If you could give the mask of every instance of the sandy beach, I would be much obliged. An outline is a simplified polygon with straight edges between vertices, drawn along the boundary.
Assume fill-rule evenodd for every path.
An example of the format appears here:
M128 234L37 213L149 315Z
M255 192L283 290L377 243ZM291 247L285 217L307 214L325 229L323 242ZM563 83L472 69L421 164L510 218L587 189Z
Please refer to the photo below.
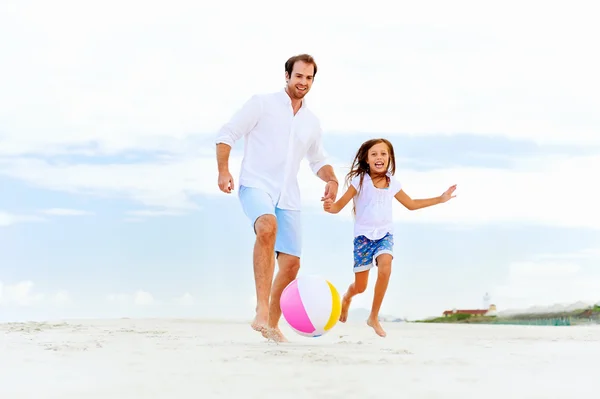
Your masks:
M330 334L319 338L306 338L296 335L285 325L281 328L291 342L283 344L268 342L244 323L191 320L142 319L86 320L39 323L0 323L0 399L67 399L198 398L348 398L589 398L598 393L597 368L600 357L600 327L550 327L443 325L403 323L385 323L388 337L380 338L362 323L338 324Z

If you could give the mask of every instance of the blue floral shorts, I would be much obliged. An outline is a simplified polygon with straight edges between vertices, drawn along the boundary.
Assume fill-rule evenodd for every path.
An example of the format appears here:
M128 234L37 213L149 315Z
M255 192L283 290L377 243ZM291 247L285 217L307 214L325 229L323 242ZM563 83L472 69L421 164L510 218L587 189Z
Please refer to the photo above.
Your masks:
M382 254L389 254L393 256L393 235L389 233L380 239L376 240L371 240L362 235L354 238L354 273L368 270L375 266L376 266L376 258Z

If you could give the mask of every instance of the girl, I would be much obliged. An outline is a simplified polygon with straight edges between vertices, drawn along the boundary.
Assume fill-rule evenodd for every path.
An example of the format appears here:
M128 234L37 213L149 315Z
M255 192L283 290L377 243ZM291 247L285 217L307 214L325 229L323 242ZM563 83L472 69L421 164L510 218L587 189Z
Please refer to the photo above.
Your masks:
M385 337L386 333L379 322L379 311L388 285L393 255L393 227L392 208L393 197L409 210L415 210L446 202L454 196L456 185L452 186L439 197L424 199L413 199L404 192L400 183L394 178L395 170L395 158L392 144L387 139L371 139L362 144L355 157L350 170L346 177L347 190L336 203L329 199L324 201L324 211L335 214L340 212L352 198L355 219L354 230L354 265L355 281L351 284L343 297L340 322L346 321L351 300L356 295L364 292L367 286L369 271L374 266L378 266L378 274L376 282L372 307L367 323L380 337Z

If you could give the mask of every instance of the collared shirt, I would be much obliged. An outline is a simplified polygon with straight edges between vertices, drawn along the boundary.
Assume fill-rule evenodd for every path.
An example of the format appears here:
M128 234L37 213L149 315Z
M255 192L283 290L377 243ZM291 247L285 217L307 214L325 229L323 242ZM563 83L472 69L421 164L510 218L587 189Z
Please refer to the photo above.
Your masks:
M284 90L274 93L253 95L220 130L217 136L216 144L222 143L233 147L236 141L244 137L244 153L238 185L263 189L270 195L275 205L282 209L301 210L301 197L297 177L302 159L306 158L315 175L326 163L326 155L321 141L322 132L319 120L307 106L304 98L298 112L294 116L291 100L288 94Z
M354 236L357 237L363 235L369 239L374 240L380 239L388 233L393 234L393 201L396 194L402 189L402 185L388 171L389 185L387 188L376 188L371 178L368 173L365 173L360 190L360 176L356 176L352 179L351 183L358 192L354 199L356 211L354 229Z

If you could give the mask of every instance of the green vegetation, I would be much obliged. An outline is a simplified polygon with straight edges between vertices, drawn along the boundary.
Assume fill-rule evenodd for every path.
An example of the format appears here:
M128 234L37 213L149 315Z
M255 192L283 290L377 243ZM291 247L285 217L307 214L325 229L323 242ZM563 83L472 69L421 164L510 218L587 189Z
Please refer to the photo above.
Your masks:
M472 316L468 314L455 314L448 316L444 316L432 319L420 320L415 322L430 323L477 323L492 322L497 318L494 316Z
M499 317L493 316L472 316L468 314L453 314L446 317L444 316L431 319L414 321L422 323L446 323L465 324L469 323L494 324L536 325L555 326L565 326L588 323L591 322L596 323L600 323L600 306L596 305L587 309L580 309L572 311L558 312L542 314L537 313L533 314L521 314L510 316Z

